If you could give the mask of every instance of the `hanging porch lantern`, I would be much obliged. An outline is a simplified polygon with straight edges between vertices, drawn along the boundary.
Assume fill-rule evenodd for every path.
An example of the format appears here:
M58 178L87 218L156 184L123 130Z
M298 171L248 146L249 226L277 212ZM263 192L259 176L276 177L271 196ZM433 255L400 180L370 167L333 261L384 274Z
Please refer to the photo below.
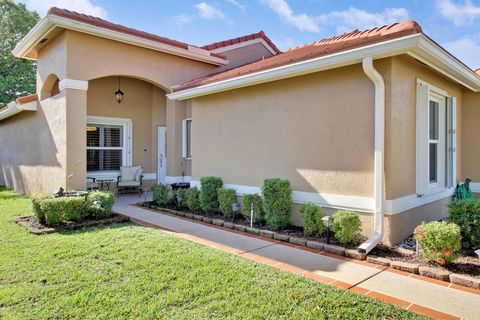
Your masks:
M115 93L115 97L116 101L120 104L123 100L124 96L124 93L121 91L120 86L120 76L118 79L118 89Z

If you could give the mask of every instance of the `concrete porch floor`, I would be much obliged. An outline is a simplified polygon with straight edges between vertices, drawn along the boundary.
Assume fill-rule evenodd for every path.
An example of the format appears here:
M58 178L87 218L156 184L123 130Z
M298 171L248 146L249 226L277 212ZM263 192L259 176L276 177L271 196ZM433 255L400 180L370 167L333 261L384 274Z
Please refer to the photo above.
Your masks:
M118 196L113 211L130 217L136 222L158 228L164 232L244 257L251 260L303 275L317 281L325 283L389 302L412 311L424 314L437 319L478 319L480 314L480 290L454 287L449 283L434 280L388 268L377 266L364 262L307 249L271 239L267 239L231 230L227 230L165 214L161 214L131 205L145 199L144 195ZM147 193L147 198L151 200L151 195Z

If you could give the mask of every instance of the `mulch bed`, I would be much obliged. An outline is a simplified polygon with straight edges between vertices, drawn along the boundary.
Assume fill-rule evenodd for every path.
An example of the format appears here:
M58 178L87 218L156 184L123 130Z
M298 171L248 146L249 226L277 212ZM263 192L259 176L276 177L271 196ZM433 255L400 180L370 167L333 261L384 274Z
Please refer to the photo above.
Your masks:
M39 222L35 216L24 216L16 218L14 222L26 228L30 233L37 234L47 234L69 230L108 224L119 223L129 221L129 218L121 215L116 214L112 214L110 217L98 219L93 218L80 221L76 222L64 222L54 226L47 226Z

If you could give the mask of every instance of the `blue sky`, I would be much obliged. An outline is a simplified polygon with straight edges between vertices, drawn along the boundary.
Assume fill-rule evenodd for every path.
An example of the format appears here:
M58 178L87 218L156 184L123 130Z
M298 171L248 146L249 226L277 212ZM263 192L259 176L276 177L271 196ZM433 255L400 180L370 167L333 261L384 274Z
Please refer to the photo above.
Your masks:
M132 1L110 0L21 0L30 9L36 10L43 16L49 6L57 6L101 17L111 21L142 30L197 45L202 45L263 30L282 50L302 44L307 43L357 28L362 29L393 22L411 19L420 23L424 32L472 68L480 67L480 1L466 0L395 1L391 0L348 1L316 0L186 0L140 0Z

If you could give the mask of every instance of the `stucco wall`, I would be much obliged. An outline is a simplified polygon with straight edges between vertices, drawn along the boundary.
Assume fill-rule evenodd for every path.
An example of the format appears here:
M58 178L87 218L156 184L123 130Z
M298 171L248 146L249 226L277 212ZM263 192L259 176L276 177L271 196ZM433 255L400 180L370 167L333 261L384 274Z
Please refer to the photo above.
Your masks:
M480 119L480 93L476 93L465 91L463 101L462 118L463 122L462 141L462 175L460 178L469 178L476 183L480 182L480 127L479 123Z
M141 80L121 77L121 89L125 93L123 102L119 105L114 98L114 93L118 88L118 77L107 77L90 81L87 97L87 116L93 116L114 117L131 119L133 124L132 159L134 165L140 165L144 168L144 173L156 173L157 169L157 134L156 130L157 126L162 126L166 125L166 102L165 92L159 88L151 84Z

